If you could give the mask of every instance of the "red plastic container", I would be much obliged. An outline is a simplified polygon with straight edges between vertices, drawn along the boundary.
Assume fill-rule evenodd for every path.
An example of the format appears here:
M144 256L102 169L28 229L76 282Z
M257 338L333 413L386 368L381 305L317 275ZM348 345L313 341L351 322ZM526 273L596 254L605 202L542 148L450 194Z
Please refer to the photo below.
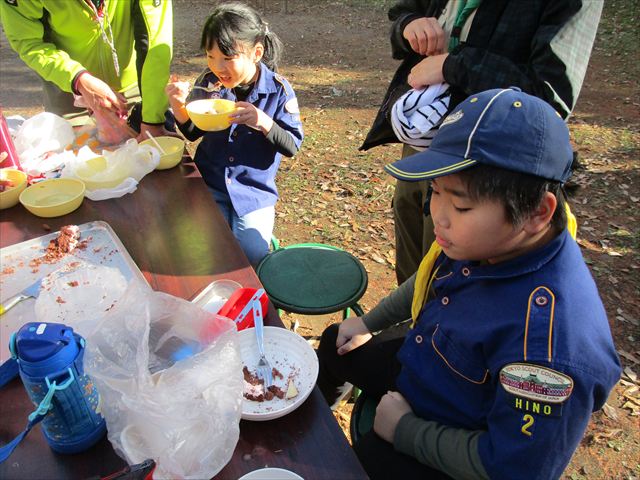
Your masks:
M238 320L238 316L251 300L258 291L258 289L252 288L238 288L231 296L218 312L218 314L226 317L234 321L238 330L240 330L254 326L254 319L252 309L242 320ZM264 291L259 298L263 313L265 317L268 307L268 298Z
M0 167L4 168L7 167L11 167L21 169L21 165L12 140L6 120L0 107Z

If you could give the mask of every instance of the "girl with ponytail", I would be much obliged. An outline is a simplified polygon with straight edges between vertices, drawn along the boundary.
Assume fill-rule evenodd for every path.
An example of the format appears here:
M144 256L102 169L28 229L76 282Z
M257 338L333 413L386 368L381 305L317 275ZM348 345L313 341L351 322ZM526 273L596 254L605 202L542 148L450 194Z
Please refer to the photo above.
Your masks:
M256 266L268 252L275 218L275 206L278 196L275 178L282 156L293 157L300 147L304 137L296 95L288 81L277 73L277 66L282 50L282 42L252 7L239 3L225 3L217 6L206 20L201 37L201 47L207 55L208 68L195 80L195 85L206 89L192 89L188 82L172 81L166 90L180 130L189 141L203 138L196 151L195 162L217 203L252 265ZM232 124L229 129L204 133L190 121L185 107L188 102L203 98L221 98L236 101L236 109L230 116Z

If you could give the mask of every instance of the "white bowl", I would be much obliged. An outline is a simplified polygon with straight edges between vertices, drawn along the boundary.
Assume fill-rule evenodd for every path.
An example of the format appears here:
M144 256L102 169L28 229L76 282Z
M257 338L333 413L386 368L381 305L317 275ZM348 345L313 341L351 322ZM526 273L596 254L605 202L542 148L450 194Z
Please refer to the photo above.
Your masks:
M280 327L264 326L264 339L265 355L272 367L277 369L283 375L283 379L274 378L274 384L283 390L287 390L288 377L292 377L293 382L298 391L298 395L291 399L279 399L275 396L272 400L260 402L253 401L243 398L242 409L242 419L258 421L265 421L281 417L295 410L305 401L312 391L316 383L319 369L317 354L304 338L289 330ZM238 332L240 348L240 355L243 363L251 372L255 372L259 357L255 332L255 328L248 328Z

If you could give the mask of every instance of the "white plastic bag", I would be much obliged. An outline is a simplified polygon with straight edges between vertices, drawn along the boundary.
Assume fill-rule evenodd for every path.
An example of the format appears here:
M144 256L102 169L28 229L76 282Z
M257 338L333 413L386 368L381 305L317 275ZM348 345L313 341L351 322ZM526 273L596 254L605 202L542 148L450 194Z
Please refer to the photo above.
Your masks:
M72 125L66 120L61 117L49 112L42 112L26 120L18 129L14 142L21 164L29 164L35 162L49 152L59 152L67 146L72 144L75 138Z
M146 175L156 168L160 160L159 152L151 146L138 144L135 139L131 139L114 151L103 150L102 155L98 155L87 147L82 147L76 156L68 157L61 176L76 178L85 182L86 188L85 196L93 201L120 197L136 190L138 182ZM100 157L104 157L100 168L88 167L88 161ZM101 187L106 183L113 184L107 187Z
M85 190L85 197L86 197L93 201L98 201L113 198L118 198L130 193L133 193L137 188L138 182L134 178L128 177L121 183L114 188L106 189Z
M86 342L85 369L95 382L101 397L101 410L107 422L108 436L116 452L131 465L152 457L159 464L153 478L210 478L217 474L230 460L238 440L243 388L242 364L239 353L236 327L231 320L207 312L187 301L154 291L138 280L132 280L125 294L89 334L85 333Z

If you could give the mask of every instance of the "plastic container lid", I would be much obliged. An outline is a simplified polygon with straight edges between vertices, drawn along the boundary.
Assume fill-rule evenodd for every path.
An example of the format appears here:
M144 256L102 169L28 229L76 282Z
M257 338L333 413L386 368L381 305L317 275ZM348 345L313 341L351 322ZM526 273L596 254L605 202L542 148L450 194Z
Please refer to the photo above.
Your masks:
M68 367L75 359L79 352L79 347L71 327L56 323L31 322L22 326L15 336L15 352L24 372L30 375L39 376L58 371Z

